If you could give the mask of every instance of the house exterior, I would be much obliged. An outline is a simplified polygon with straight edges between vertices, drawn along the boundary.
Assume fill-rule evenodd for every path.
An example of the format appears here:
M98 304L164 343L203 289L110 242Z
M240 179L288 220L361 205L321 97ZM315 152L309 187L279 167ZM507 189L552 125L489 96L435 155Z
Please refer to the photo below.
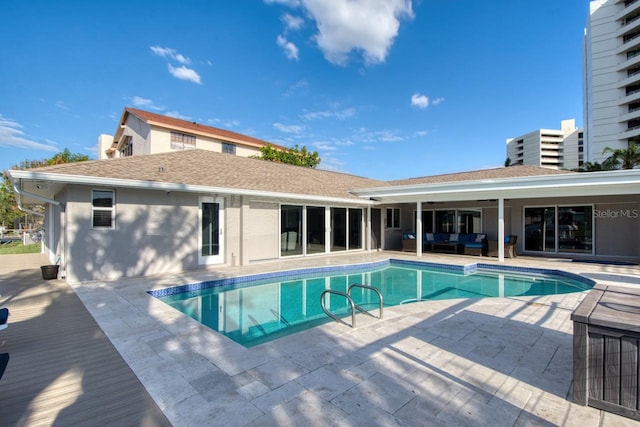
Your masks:
M590 2L590 9L586 25L583 48L584 115L586 160L590 162L601 162L607 158L608 154L602 151L607 147L618 149L626 149L630 140L640 135L640 36L640 3L636 1L614 0L595 0Z
M222 266L245 265L268 261L379 250L401 250L404 233L413 232L417 238L416 256L428 257L421 244L425 232L483 233L498 243L502 261L505 235L518 235L517 254L549 257L635 261L640 260L640 170L576 173L526 165L392 181L383 181L196 149L52 166L38 169L9 171L19 204L45 203L45 248L52 263L59 259L63 276L71 282L151 275Z
M522 164L538 166L555 169L577 169L584 164L583 147L583 134L581 129L576 128L574 119L561 121L561 126L560 130L552 129L539 129L517 137L507 139L507 156L511 161L511 165Z
M133 108L126 107L123 111L114 136L101 134L98 139L98 158L102 160L139 155L143 155L192 149L198 149L237 155L245 157L261 154L261 148L269 144L278 149L284 148L253 137L230 131Z

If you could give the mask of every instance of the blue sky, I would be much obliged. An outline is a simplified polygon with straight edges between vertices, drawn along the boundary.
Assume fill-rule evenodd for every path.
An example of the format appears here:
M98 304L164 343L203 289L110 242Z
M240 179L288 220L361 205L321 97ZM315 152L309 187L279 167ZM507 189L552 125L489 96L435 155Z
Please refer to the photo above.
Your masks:
M486 3L475 0L217 0L162 2L156 0L95 2L23 0L3 3L0 33L0 169L7 169L22 160L47 158L66 148L96 158L97 138L100 133L113 134L124 106L131 106L239 132L286 146L302 145L321 154L321 168L386 180L503 166L506 156L505 140L539 128L559 129L561 120L573 118L582 126L582 37L588 11L588 0L492 0Z

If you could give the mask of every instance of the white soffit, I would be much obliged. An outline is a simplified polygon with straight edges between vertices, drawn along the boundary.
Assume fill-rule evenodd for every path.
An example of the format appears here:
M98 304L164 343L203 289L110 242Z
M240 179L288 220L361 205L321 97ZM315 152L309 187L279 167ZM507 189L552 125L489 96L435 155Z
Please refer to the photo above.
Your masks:
M362 197L370 198L382 203L396 203L460 201L503 198L508 199L566 197L640 194L640 169L614 171L549 175L468 181L422 184L354 190L353 193Z

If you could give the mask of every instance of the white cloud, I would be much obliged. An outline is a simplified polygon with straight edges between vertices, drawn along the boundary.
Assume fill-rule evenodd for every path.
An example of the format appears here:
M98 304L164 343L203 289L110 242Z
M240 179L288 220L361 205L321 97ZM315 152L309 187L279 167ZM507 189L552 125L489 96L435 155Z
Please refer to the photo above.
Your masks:
M164 111L166 107L156 105L152 100L137 96L135 96L131 98L132 105L136 107L141 107L152 110L159 111Z
M287 58L290 59L298 60L299 51L296 45L289 41L283 36L279 35L277 38L277 42L278 46L282 48Z
M444 97L438 97L440 98L433 99L431 102L434 106L438 105L444 101L445 100Z
M182 64L187 65L191 63L190 59L179 53L175 49L169 48L165 48L158 46L151 46L150 48L153 53L159 56L169 59L173 59Z
M315 120L329 118L335 118L340 120L344 120L351 117L355 116L356 112L356 108L346 108L341 110L335 111L325 111L307 112L301 115L300 117L305 120Z
M351 51L362 52L366 64L383 63L398 32L400 25L399 19L404 17L410 19L414 18L411 0L300 0L308 13L316 22L318 32L315 36L315 40L327 60L336 64L345 65Z
M280 4L285 5L291 7L296 7L300 4L300 0L265 0L263 1L267 4Z
M358 142L368 143L379 142L399 142L404 141L405 138L397 134L393 131L386 130L378 131L370 131L365 128L358 128L353 135L353 139Z
M182 115L176 111L169 111L164 114L167 116L172 117L178 119L191 121L191 117Z
M29 139L23 130L23 126L11 119L6 118L0 114L0 146L5 147L23 149L33 149L57 152L58 148L53 145L48 145Z
M427 108L429 105L429 99L427 96L417 93L412 95L411 100L411 105L418 108L423 109Z
M285 31L294 30L298 30L302 27L304 23L304 19L300 17L292 15L288 13L284 13L281 17L281 21L285 24Z
M65 105L63 101L58 101L55 103L55 107L65 110L69 110L69 108Z
M226 120L215 118L217 119L208 119L207 122L212 125L217 126L221 126L225 128L234 128L239 126L240 122L237 120Z
M304 129L304 126L296 125L285 125L277 122L273 124L274 127L282 132L287 133L297 134L301 133Z
M168 66L169 73L175 77L182 80L190 81L194 83L201 84L201 78L195 70L188 68L184 66L174 67L170 64L167 64Z
M287 89L283 94L283 96L288 97L293 95L297 93L304 93L308 87L309 86L308 81L302 79L287 88Z

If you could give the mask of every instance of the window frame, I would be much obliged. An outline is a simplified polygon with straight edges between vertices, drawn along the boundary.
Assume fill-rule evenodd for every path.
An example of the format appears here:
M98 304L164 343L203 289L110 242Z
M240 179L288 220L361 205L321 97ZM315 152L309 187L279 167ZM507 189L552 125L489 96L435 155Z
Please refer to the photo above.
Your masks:
M385 228L388 230L396 230L401 229L401 207L386 207Z
M115 229L116 209L116 199L115 201L116 194L115 190L111 189L106 189L96 188L91 190L91 228L95 230L111 230ZM111 192L111 206L109 207L95 206L94 201L96 199L94 195L95 192ZM108 226L96 225L94 212L110 212L110 225Z
M596 232L595 234L596 222L593 216L595 209L595 204L573 204L557 204L535 205L529 205L523 206L522 215L523 220L522 222L523 228L522 232L523 240L522 246L526 252L541 254L568 255L594 255L596 246ZM560 218L559 216L561 208L590 208L591 212L590 222L591 228L590 232L591 238L591 251L580 251L574 252L561 248ZM527 209L550 209L553 208L554 226L554 251L548 251L544 250L544 245L542 250L527 249L527 226L526 219Z
M236 155L237 146L235 144L227 142L222 142L222 153Z
M181 150L196 149L196 136L182 132L170 131L170 148L173 150Z

